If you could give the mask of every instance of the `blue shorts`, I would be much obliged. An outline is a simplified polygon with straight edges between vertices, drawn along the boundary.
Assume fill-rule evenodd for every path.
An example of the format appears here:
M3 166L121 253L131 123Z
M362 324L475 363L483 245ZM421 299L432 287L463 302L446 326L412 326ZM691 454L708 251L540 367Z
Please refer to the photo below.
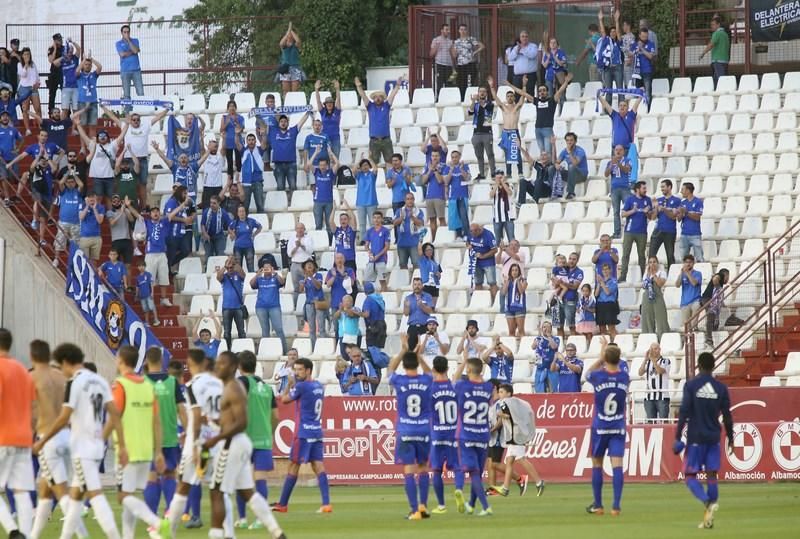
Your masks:
M322 440L311 440L300 438L295 438L292 445L290 453L290 462L297 464L301 464L315 462L321 462L323 459L323 444Z
M701 471L719 471L720 467L720 442L712 444L693 444L687 445L684 460L684 474L695 474Z
M458 459L464 472L475 471L482 473L484 468L488 453L488 444L479 442L465 441L461 440L457 442L458 444Z
M177 469L181 458L181 447L166 447L162 449L162 454L164 458L165 464L165 471L173 471ZM154 462L151 466L151 470L155 470Z
M253 449L251 461L255 471L270 471L274 469L272 449Z
M395 464L408 465L427 465L431 448L430 441L402 441L396 437L395 458Z
M446 464L448 469L453 470L460 469L460 464L458 456L458 451L454 441L451 445L442 445L432 444L430 452L430 467L434 470L443 470Z
M592 429L591 438L592 457L603 457L607 455L610 457L623 457L625 449L625 434L598 434Z

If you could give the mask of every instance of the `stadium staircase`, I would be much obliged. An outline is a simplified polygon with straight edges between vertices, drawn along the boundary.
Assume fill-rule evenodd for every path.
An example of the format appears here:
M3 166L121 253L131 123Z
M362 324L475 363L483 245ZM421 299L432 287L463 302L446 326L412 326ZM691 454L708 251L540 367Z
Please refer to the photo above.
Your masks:
M188 331L180 322L180 305L174 300L175 290L174 283L168 287L167 297L173 302L172 308L158 305L162 298L160 291L156 286L154 292L161 326L151 328L154 334L170 352L173 358L184 361L189 347ZM32 229L31 224L33 217L33 201L30 190L25 188L20 196L9 209L16 221L35 244L39 242L39 231ZM44 238L46 245L40 247L40 254L52 261L55 257L53 245L58 229L56 224L51 222L47 227ZM108 253L112 245L109 226L101 226L103 240L100 263L108 259ZM112 139L119 134L119 128L107 120L99 120L98 128L106 129ZM140 303L134 300L134 295L126 292L124 296L125 301L132 307L139 317L143 319ZM63 253L58 259L56 270L66 279L66 270L67 254ZM80 148L79 136L71 135L67 138L69 148L76 151ZM143 257L135 257L128 283L134 283L137 272L136 262ZM24 138L22 148L37 142L35 134ZM31 158L26 158L19 165L20 173L28 169L31 162ZM39 131L33 129L34 133Z

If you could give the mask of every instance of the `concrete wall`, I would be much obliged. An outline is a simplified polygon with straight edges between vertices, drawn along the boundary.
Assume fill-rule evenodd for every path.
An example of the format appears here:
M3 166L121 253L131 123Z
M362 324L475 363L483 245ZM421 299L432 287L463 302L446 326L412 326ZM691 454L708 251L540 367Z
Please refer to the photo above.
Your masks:
M3 272L2 317L0 324L12 331L14 338L12 352L16 358L29 365L28 344L31 340L40 339L47 341L53 348L62 342L71 342L81 347L88 361L96 362L100 373L109 379L114 376L116 368L112 354L83 318L73 302L65 296L65 280L49 263L45 258L37 257L35 245L21 230L6 209L0 208L0 235L5 241L5 252Z

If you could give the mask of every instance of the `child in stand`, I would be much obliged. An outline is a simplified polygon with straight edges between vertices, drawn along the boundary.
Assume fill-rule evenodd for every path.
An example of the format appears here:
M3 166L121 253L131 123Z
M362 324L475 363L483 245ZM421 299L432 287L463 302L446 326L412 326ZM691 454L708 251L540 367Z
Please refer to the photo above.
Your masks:
M595 307L596 301L592 292L592 288L590 284L584 284L581 288L581 295L579 298L577 308L577 317L576 331L580 334L584 335L588 347L593 335L597 330L595 319Z
M103 263L98 270L100 274L117 293L122 298L124 291L128 286L127 275L127 270L124 264L119 259L119 254L117 250L113 248L109 251L109 260Z
M564 255L556 254L555 265L552 269L550 281L553 295L548 304L553 326L557 328L561 327L560 321L563 316L563 296L568 289L568 285L569 281L567 265L567 259Z
M136 280L137 288L136 297L140 302L143 312L146 325L159 326L160 324L158 317L152 292L153 279L151 273L147 272L145 268L145 263L143 259L137 263L138 273ZM151 312L152 314L152 324L151 321Z

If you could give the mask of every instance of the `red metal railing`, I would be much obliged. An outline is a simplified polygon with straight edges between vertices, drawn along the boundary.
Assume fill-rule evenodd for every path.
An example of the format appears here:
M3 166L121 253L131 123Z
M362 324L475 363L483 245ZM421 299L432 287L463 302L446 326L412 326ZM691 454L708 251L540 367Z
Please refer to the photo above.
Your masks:
M739 355L743 349L755 349L767 359L775 358L779 353L778 344L793 332L793 328L780 328L780 310L794 301L800 293L800 220L790 226L787 231L768 245L767 249L739 272L723 289L723 301L727 307L753 312L737 327L710 349L716 359L716 368L728 359ZM684 325L685 343L685 359L684 363L687 379L694 375L697 349L696 334L691 328L704 329L709 315L707 303Z

